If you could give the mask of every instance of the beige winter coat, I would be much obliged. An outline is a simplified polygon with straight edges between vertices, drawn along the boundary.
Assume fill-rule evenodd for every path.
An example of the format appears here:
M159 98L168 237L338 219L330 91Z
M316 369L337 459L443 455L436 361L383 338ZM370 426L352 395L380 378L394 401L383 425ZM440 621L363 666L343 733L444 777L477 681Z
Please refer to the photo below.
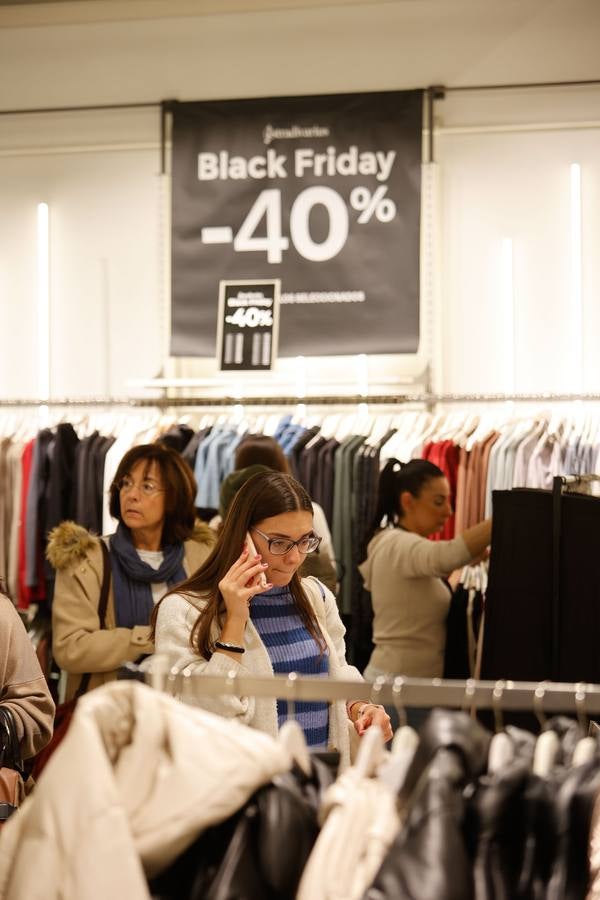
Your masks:
M174 861L203 830L228 818L243 805L258 788L291 767L290 757L281 745L268 736L200 710L187 707L172 698L135 681L109 683L79 700L67 735L43 771L35 790L0 832L0 900L151 900L146 877L154 877Z
M105 629L101 631L98 610L103 570L103 558L99 538L73 522L64 522L51 532L46 555L56 571L56 580L52 611L53 651L57 664L69 674L66 696L70 697L75 693L83 673L92 672L89 690L115 678L120 665L154 651L154 644L149 640L150 626L136 626L130 629L116 626L114 599L112 581L109 594ZM184 568L187 575L191 574L205 561L216 539L211 529L206 525L199 523L192 539L185 542Z
M52 735L55 707L33 647L17 612L9 599L0 593L0 704L10 709L13 714L21 744L21 752L24 759L32 757L48 743Z

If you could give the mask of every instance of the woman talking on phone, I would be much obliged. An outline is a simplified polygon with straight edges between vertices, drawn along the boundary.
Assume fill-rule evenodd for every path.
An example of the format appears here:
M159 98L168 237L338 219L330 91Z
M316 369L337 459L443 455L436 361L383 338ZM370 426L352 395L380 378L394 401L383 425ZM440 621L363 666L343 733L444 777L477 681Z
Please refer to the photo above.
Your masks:
M233 668L242 675L265 676L295 672L306 675L357 681L357 699L346 703L304 702L296 704L295 716L303 729L309 749L338 749L343 763L349 762L348 718L359 735L373 724L381 726L386 741L392 737L389 718L382 707L365 701L361 674L345 662L344 630L333 594L314 577L300 579L297 572L307 554L316 551L321 540L313 529L312 504L304 488L289 475L271 471L256 473L240 489L234 497L211 555L195 574L160 602L154 616L156 653L168 654L177 667L208 674L227 675ZM239 721L275 736L288 715L286 702L247 696L207 697L198 692L195 701L210 711Z

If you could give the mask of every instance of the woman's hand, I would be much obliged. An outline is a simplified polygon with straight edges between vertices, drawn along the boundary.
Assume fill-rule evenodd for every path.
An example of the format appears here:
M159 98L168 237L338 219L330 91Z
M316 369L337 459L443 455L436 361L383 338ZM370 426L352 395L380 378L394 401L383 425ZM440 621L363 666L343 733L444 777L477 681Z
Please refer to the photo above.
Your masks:
M387 742L393 738L393 732L390 717L382 706L366 702L358 707L358 716L354 722L354 726L359 736L363 735L371 725L378 725L382 730L384 741Z
M251 600L257 594L271 587L270 582L264 587L258 581L259 574L267 569L267 564L262 562L261 556L252 554L252 559L246 546L242 553L221 580L218 585L226 607L227 618L246 623L248 619Z

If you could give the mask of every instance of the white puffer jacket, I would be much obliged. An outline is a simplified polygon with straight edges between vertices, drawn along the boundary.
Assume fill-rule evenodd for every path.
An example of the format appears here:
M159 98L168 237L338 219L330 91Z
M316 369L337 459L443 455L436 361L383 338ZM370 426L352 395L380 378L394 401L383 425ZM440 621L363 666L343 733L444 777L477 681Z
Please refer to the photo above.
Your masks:
M270 736L199 709L191 708L136 681L113 682L81 697L66 737L46 767L32 795L4 827L0 836L0 899L5 900L151 900L145 876L153 877L169 865L207 826L223 821L240 808L257 788L291 767L288 752Z

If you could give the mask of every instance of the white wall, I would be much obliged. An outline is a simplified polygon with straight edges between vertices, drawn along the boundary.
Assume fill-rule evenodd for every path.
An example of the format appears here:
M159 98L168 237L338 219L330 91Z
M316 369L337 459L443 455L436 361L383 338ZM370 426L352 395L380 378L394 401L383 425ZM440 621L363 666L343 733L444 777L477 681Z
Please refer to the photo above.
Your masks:
M477 390L529 393L550 392L600 392L600 367L595 345L600 334L597 303L600 269L595 248L600 240L600 213L598 203L600 180L600 127L592 130L442 136L439 149L443 203L443 317L444 351L443 384L458 392L473 391L473 372L477 373ZM581 361L582 339L576 293L577 261L574 256L571 204L571 166L574 162L581 167L582 227L582 286L584 353ZM504 241L512 241L514 308L505 284ZM514 315L514 329L508 334L506 329Z
M73 24L52 25L53 4L43 5L26 26L0 15L0 109L99 103L271 95L523 81L591 79L599 75L597 58L600 6L595 0L533 0L498 4L479 0L405 0L298 8L258 9L269 4L249 3L250 12L180 17L181 4L152 5L154 18L135 18L152 4L130 1L114 5L132 16L131 20L77 23L77 15L92 16L93 3L56 4L56 21L71 16ZM595 351L600 331L597 295L600 273L595 251L599 234L599 125L580 130L577 124L600 122L600 89L451 94L436 106L437 222L438 295L434 312L435 388L447 391L503 391L508 386L499 269L502 238L513 238L515 309L515 389L553 391L577 389L576 343L570 336L569 164L581 163L583 191L583 292L585 307L585 390L600 390L600 368ZM35 206L41 200L51 203L52 387L54 395L126 394L129 379L150 377L163 370L167 331L167 200L159 169L157 111L70 114L0 118L0 324L7 339L0 362L1 396L36 396ZM389 358L370 360L371 378L417 373L423 361ZM353 380L352 367L334 360L313 369L316 375ZM194 364L166 368L179 373L211 374L211 366Z

